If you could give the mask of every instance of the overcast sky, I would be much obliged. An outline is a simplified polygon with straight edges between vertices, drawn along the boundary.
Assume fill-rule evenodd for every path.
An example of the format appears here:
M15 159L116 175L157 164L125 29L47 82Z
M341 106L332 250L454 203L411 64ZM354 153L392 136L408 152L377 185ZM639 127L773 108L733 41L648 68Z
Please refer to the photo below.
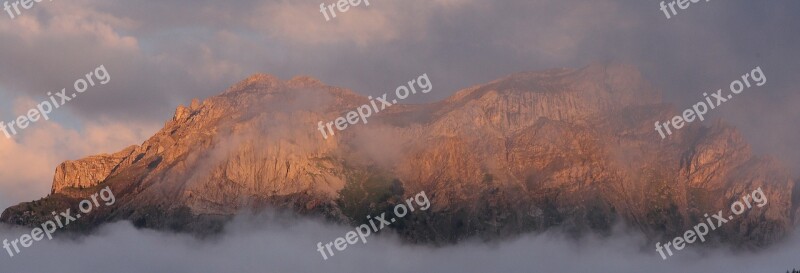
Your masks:
M637 65L648 79L664 92L665 99L681 110L702 99L701 93L727 87L728 83L759 65L769 79L766 85L741 95L714 111L712 115L738 127L758 153L778 156L799 176L800 158L795 140L800 139L800 94L796 80L800 67L800 0L750 0L700 1L667 20L655 0L435 0L371 1L371 6L354 7L327 23L319 10L320 1L292 0L278 1L144 0L59 0L39 2L14 20L0 12L0 121L9 122L46 98L45 94L72 86L72 82L102 64L112 77L109 84L92 88L53 113L53 121L36 123L11 140L0 135L0 207L40 198L49 193L54 169L60 162L99 153L112 152L142 141L161 127L179 104L221 93L226 87L256 72L270 73L285 79L298 75L310 75L328 84L345 87L365 95L381 94L425 72L437 85L429 95L409 98L411 102L444 99L459 89L497 79L512 73L563 67L578 68L596 61L616 60Z

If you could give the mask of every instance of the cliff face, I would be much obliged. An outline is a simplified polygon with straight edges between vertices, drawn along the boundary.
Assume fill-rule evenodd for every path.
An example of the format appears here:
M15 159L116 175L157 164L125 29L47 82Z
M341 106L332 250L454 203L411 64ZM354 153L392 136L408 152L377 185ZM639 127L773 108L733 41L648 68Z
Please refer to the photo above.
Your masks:
M131 146L120 152L110 155L105 155L91 156L84 159L73 161L67 161L59 165L56 169L52 187L52 193L59 192L66 188L85 188L92 187L101 183L128 157L135 151L136 146Z
M71 203L101 187L110 186L118 197L115 206L91 215L83 229L113 220L132 220L137 226L198 232L213 232L229 217L243 211L274 207L353 224L409 195L425 190L432 202L431 210L410 216L394 229L412 241L453 242L472 235L493 238L556 227L575 232L606 231L619 219L654 236L677 235L720 209L727 211L733 201L761 186L770 204L752 209L714 233L716 239L755 246L777 240L792 228L797 196L793 196L795 181L776 161L753 155L736 130L719 122L709 127L694 124L661 141L652 124L678 112L660 101L659 94L646 84L635 69L620 65L595 64L578 70L562 69L516 75L460 91L445 101L423 105L396 105L371 117L368 124L355 124L325 140L317 129L318 121L330 121L369 101L365 97L303 76L285 82L268 75L254 75L217 96L179 108L163 129L144 143L111 155L95 156L59 165L53 184L53 194L33 204L22 204L5 210L0 221L34 226L51 211L38 208Z

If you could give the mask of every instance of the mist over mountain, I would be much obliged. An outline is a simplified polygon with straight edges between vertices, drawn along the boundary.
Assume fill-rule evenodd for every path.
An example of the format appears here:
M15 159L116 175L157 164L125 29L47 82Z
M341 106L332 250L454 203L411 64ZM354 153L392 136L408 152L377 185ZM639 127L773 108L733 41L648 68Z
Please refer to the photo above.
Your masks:
M0 264L3 272L113 272L124 273L155 272L191 273L200 272L240 272L244 273L283 272L493 272L636 272L660 273L681 272L769 272L782 273L793 267L798 268L797 254L800 244L797 236L792 236L768 249L756 252L732 251L726 248L688 247L666 262L655 254L650 243L638 232L616 227L610 236L587 235L579 239L559 232L548 232L541 234L528 234L488 244L477 240L468 240L457 245L434 247L406 244L398 237L388 233L372 238L367 245L355 244L326 262L315 250L316 242L340 236L352 227L294 217L289 215L267 212L257 215L247 214L238 216L227 224L220 236L211 240L199 240L185 234L168 233L136 228L129 223L122 222L105 225L91 235L73 239L63 237L29 249L13 258L0 254ZM12 229L0 228L0 236L9 238L30 231L18 228Z
M430 197L431 210L413 213L391 228L406 242L449 244L475 239L494 240L554 229L575 237L588 233L609 234L618 222L637 230L653 241L676 236L742 196L760 187L769 200L769 206L748 211L709 235L709 240L737 246L764 247L787 237L793 230L797 208L796 182L785 167L772 158L754 155L736 129L720 121L710 125L691 124L662 141L652 124L679 111L660 100L660 92L650 86L633 66L614 63L595 63L579 69L559 69L514 74L495 81L461 90L445 100L430 104L396 105L371 117L369 123L355 125L325 140L317 129L317 122L332 120L370 101L352 91L327 85L307 76L284 81L268 74L255 74L218 95L180 107L160 131L143 143L115 152L62 163L56 171L50 196L6 209L0 220L13 225L35 226L49 219L54 208L77 207L77 202L107 186L116 194L116 204L92 213L68 228L87 232L104 223L127 220L137 227L205 235L221 233L225 223L242 212L277 209L347 225L360 225L368 215L376 215L422 190ZM430 75L435 89L436 75Z

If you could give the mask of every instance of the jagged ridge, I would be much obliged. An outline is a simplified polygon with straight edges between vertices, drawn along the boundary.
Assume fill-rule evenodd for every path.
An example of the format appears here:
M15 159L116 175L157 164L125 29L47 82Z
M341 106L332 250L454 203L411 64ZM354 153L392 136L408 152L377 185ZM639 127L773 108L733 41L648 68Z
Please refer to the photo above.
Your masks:
M702 219L703 214L728 207L731 201L760 186L770 199L770 206L744 213L738 221L715 233L715 239L746 245L762 245L779 239L792 229L796 202L792 198L795 182L785 169L771 159L753 156L748 146L733 128L719 122L707 128L694 123L662 142L652 128L653 122L676 111L660 101L660 94L647 84L633 67L614 64L594 64L581 69L563 69L517 74L483 85L468 88L443 101L424 105L398 105L370 119L369 124L353 126L324 141L315 128L319 120L331 120L368 101L350 90L325 85L307 76L284 81L266 74L254 75L216 96L178 108L172 120L150 140L117 153L63 163L58 167L51 195L39 202L67 204L92 191L91 187L110 186L118 196L116 206L93 216L85 228L113 220L132 220L137 226L204 233L216 231L231 216L246 210L271 207L324 216L332 221L359 223L366 214L385 208L409 194L425 190L431 198L432 209L424 214L412 215L394 229L410 241L453 242L472 236L494 238L557 227L573 232L606 231L619 219L653 236L676 235ZM5 210L0 221L33 226L50 212L26 203Z

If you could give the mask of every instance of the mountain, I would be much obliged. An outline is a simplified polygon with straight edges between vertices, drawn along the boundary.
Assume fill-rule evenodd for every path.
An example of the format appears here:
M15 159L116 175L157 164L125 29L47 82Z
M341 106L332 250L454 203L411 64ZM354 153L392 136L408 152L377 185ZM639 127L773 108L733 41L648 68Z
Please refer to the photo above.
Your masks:
M316 123L331 121L371 101L367 97L302 76L286 81L264 74L253 75L218 95L180 107L160 131L140 145L131 146L119 152L65 162L57 167L50 196L4 210L0 222L34 226L50 218L50 211L61 211L107 185L115 192L116 203L84 217L70 229L87 230L110 221L129 220L139 227L205 234L218 232L226 221L238 213L274 208L351 225L365 224L367 215L374 215L424 190L432 203L428 211L411 213L391 228L410 242L452 243L470 237L492 239L555 228L578 234L589 231L606 233L620 220L655 239L676 237L719 210L728 211L731 203L760 187L770 202L762 208L754 207L709 235L710 239L757 247L779 240L793 229L798 200L795 180L780 163L771 158L754 155L736 129L720 121L707 126L693 123L662 140L652 125L675 115L679 110L661 101L659 92L649 85L635 68L623 64L598 63L579 69L558 69L517 74L460 91L444 101L418 105L397 104L370 117L367 124L355 124L325 140Z

